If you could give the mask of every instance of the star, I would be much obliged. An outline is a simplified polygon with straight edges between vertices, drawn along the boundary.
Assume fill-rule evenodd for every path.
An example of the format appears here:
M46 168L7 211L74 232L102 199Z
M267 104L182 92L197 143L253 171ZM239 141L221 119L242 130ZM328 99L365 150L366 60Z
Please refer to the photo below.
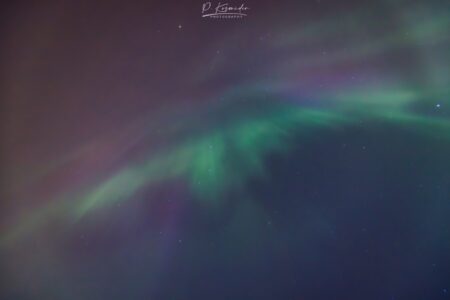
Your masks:
M438 103L437 105L436 103L436 108L440 108L441 106L442 105Z
M180 23L178 26L178 29L182 29L182 25Z

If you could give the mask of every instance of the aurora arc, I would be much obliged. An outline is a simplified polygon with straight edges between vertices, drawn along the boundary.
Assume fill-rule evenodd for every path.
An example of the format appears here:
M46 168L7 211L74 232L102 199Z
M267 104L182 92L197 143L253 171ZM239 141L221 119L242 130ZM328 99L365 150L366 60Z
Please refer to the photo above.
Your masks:
M419 98L410 93L394 91L390 96L391 100L397 99L397 105L392 100L389 105L377 104L362 106L337 101L335 107L324 109L302 107L296 104L289 104L271 101L253 102L250 106L264 107L251 112L237 113L236 107L232 106L233 118L219 120L218 124L210 129L201 131L173 145L167 146L140 161L133 162L106 177L106 179L89 186L79 187L75 193L59 195L47 204L25 217L28 221L22 221L2 237L2 244L13 240L31 232L52 215L59 215L71 222L78 222L85 216L93 213L97 210L129 199L140 190L168 180L183 179L188 185L190 189L204 205L213 205L218 202L225 191L243 186L249 178L265 176L264 161L268 154L288 152L291 147L293 138L302 134L310 134L319 129L331 130L344 126L349 126L362 120L373 119L386 121L398 126L412 126L427 135L450 139L450 121L443 118L424 116L407 111L406 107ZM219 107L218 113L229 108Z

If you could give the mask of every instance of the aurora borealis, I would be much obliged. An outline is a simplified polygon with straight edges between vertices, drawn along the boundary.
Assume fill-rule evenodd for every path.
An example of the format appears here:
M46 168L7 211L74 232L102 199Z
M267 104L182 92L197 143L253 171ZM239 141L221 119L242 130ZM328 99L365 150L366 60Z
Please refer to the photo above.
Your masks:
M202 3L165 1L107 2L53 2L7 7L6 34L3 58L4 79L2 127L2 220L0 224L1 294L3 299L450 299L450 100L449 45L450 5L444 1L316 1L245 1L247 17L232 19L201 18Z

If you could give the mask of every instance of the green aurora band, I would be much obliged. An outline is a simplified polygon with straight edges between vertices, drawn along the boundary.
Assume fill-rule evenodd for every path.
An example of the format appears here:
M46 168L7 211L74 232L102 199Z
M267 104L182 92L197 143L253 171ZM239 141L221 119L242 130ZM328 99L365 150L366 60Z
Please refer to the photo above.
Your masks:
M129 199L139 191L164 181L182 179L187 182L191 190L203 204L208 206L220 204L221 195L228 190L243 187L248 179L265 175L264 160L270 153L286 153L299 136L313 133L319 130L336 130L363 121L380 120L439 139L450 140L450 121L444 118L429 116L408 112L406 108L412 104L416 98L412 92L394 90L381 94L370 95L367 100L371 105L355 99L365 99L362 95L348 95L349 102L344 101L330 109L303 108L298 105L269 101L264 104L256 101L250 105L264 108L242 113L233 108L233 117L226 120L221 120L219 126L209 130L203 130L173 145L167 146L141 161L136 161L111 174L105 179L92 185L79 188L77 192L58 196L43 207L24 217L27 221L22 221L2 237L2 244L31 232L53 215L57 215L71 222L78 222L84 217L98 210ZM369 101L376 96L389 101L383 102ZM225 110L221 106L217 112Z

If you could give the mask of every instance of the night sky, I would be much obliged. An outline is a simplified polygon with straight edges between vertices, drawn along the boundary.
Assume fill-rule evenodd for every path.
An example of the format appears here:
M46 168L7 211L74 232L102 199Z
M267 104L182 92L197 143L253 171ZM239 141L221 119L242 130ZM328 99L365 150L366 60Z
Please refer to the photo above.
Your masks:
M220 2L192 1L60 1L12 2L2 8L1 94L0 293L1 300L167 299L418 300L450 299L450 3L446 1L257 0Z

